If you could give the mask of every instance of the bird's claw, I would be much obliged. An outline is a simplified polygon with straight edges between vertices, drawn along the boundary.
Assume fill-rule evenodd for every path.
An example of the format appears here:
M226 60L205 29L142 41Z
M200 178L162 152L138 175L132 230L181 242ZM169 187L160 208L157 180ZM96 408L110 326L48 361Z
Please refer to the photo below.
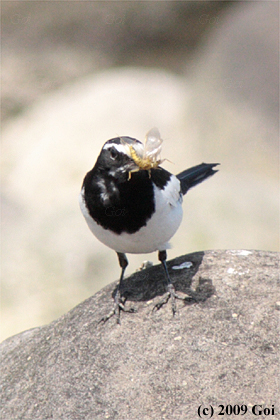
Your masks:
M161 307L167 303L171 297L171 301L172 313L174 317L177 311L176 306L176 299L187 301L191 299L195 299L191 292L190 291L190 296L181 296L176 293L174 286L171 282L167 287L167 291L160 301L154 306L153 311L161 309Z
M120 313L121 311L125 312L134 313L137 311L133 308L127 308L124 306L125 302L126 301L123 301L120 295L119 291L117 291L117 292L114 299L114 304L112 309L107 315L103 317L99 320L98 324L102 322L104 323L108 321L112 316L116 315L116 320L117 324L120 324Z

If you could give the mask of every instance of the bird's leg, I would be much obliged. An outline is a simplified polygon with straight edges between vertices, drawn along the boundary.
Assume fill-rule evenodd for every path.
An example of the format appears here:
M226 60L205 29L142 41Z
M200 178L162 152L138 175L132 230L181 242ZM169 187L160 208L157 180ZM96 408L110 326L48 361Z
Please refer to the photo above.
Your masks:
M99 322L104 322L104 323L114 315L116 315L117 319L117 323L120 324L120 312L121 310L125 312L134 312L136 311L132 308L128 309L124 306L125 301L122 299L122 295L123 281L125 270L128 265L128 261L125 254L123 253L119 253L117 252L120 268L121 266L121 274L119 282L116 293L114 297L114 305L112 309L109 313L109 314L103 317Z
M153 310L158 310L171 299L172 310L173 316L175 315L176 311L176 299L185 300L188 298L180 296L176 293L175 288L171 281L168 271L166 263L167 255L166 250L162 250L164 251L159 251L158 256L159 260L162 264L164 269L165 275L167 282L167 291L166 293L161 300L161 301L154 306Z

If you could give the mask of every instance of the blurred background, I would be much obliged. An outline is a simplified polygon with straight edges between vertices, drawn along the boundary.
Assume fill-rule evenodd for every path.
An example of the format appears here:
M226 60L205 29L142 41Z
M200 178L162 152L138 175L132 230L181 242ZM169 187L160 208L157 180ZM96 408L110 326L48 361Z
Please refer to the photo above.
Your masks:
M169 258L195 251L210 249L246 249L279 250L279 195L278 114L279 110L278 65L279 2L179 2L175 1L153 2L32 2L2 1L2 9L2 313L2 339L24 330L50 322L107 284L119 278L119 269L115 253L98 242L90 232L79 210L78 195L85 173L92 168L104 142L117 135L128 135L143 140L147 131L154 126L158 127L164 140L162 158L167 158L175 164L165 162L163 166L174 174L202 162L221 162L220 171L211 179L189 192L184 201L184 221L172 241L173 247L169 252ZM128 255L130 263L127 274L134 272L146 258L157 263L157 254Z

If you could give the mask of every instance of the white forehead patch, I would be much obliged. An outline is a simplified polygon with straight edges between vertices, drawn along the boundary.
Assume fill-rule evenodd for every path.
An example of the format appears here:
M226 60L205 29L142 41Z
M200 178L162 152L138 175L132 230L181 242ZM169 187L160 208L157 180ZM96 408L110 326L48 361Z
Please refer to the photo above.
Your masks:
M115 143L107 143L103 146L103 150L109 150L114 147L117 151L131 157L130 147L131 145L136 152L138 156L143 157L144 145L140 142L126 143L124 139L124 142L119 144Z
M103 150L107 150L113 148L114 148L119 152L124 154L128 154L127 148L122 144L111 143L107 143L103 146Z

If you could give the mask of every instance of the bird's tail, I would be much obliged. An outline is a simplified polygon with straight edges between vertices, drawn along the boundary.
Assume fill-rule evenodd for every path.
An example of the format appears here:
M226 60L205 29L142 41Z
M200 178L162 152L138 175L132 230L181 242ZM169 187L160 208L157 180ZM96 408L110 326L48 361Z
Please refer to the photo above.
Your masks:
M219 164L210 164L202 163L202 164L195 166L184 171L178 174L177 177L180 180L182 193L186 194L189 189L193 187L207 179L209 177L213 175L218 171L212 169Z

